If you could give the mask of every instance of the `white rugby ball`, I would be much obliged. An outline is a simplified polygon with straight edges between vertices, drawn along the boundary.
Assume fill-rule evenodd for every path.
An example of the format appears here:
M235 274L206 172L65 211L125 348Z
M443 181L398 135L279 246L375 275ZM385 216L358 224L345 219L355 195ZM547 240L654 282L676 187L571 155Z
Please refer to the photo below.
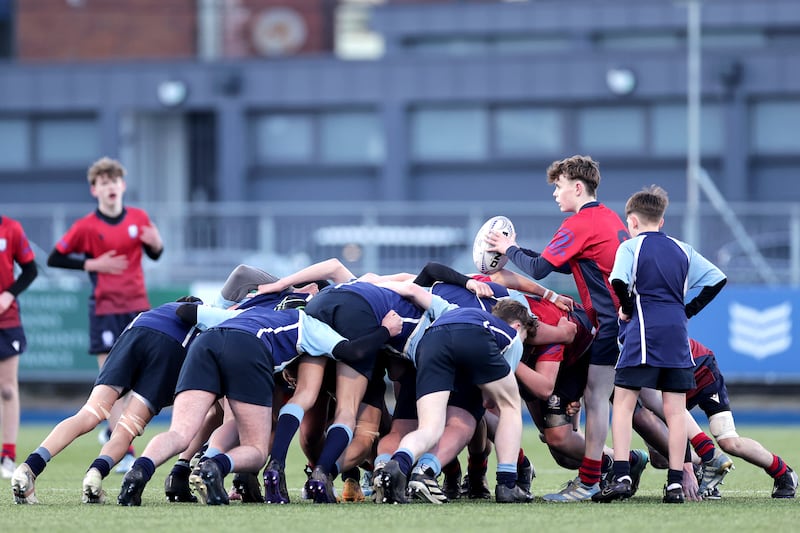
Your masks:
M473 245L473 260L475 265L480 272L484 274L492 274L502 269L508 261L508 257L504 254L497 252L487 252L489 246L485 239L488 234L492 231L496 231L508 236L513 236L515 232L513 224L506 216L494 216L485 222L478 231L475 237Z

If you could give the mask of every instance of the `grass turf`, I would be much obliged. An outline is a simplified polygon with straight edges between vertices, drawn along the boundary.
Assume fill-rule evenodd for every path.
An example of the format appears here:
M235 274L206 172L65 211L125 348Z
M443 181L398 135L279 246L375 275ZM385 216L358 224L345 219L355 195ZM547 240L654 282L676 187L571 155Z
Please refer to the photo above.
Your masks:
M558 468L533 429L527 428L524 437L524 448L535 465L537 476L533 483L535 502L528 505L499 505L489 501L455 501L439 507L430 504L376 505L371 502L334 505L314 505L300 499L304 461L297 447L292 448L288 463L287 478L292 503L284 506L233 503L226 507L212 507L195 504L167 504L163 492L163 482L173 462L161 466L144 491L142 508L129 508L116 505L122 475L112 473L103 483L110 502L104 505L81 505L81 483L84 472L99 450L95 431L81 438L52 460L37 481L36 494L42 504L33 506L14 505L9 480L3 480L6 495L0 498L0 531L88 532L99 531L127 532L234 531L380 531L500 531L587 532L644 530L648 532L728 530L755 531L794 529L800 516L797 500L773 500L770 496L773 481L761 469L734 457L736 470L729 474L722 487L723 499L675 506L661 504L661 493L667 471L648 468L644 472L638 494L632 500L604 505L591 503L557 504L542 502L541 495L559 490L563 483L575 476L575 472ZM800 454L796 445L798 427L741 426L738 433L758 440L770 450L779 454L791 465L800 466ZM18 461L22 461L43 440L52 425L23 425L18 442ZM166 427L153 425L135 444L141 452L147 441ZM494 487L494 466L490 457L489 482Z

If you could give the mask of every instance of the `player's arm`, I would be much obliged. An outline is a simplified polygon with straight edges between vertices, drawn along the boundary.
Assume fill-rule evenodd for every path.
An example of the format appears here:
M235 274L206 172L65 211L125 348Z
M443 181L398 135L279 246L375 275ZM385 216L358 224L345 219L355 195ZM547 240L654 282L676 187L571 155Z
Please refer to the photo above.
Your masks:
M527 277L506 269L502 269L490 275L493 282L495 282L509 288L540 296L543 299L552 302L562 310L566 311L570 311L574 310L574 301L568 296L561 295L556 292L546 288L533 280Z
M557 361L538 361L535 365L535 369L530 367L526 364L520 364L516 370L515 375L519 383L539 399L546 400L552 395L554 388L557 376L561 363Z
M163 241L157 227L151 222L147 225L142 226L140 239L146 255L153 260L157 260L162 255L164 248Z
M690 258L689 269L687 280L687 285L691 288L703 286L700 293L685 305L686 317L690 318L698 313L715 298L726 284L727 279L721 270L703 256L692 249Z
M77 270L83 270L87 272L93 272L113 274L120 274L127 269L128 261L127 257L121 254L117 254L115 250L110 250L95 258L87 257L81 258L61 253L55 248L48 258L47 265L53 267Z
M568 344L572 342L577 332L577 325L565 317L561 317L557 325L553 326L539 321L537 326L536 335L530 338L526 339L525 344L531 345L562 344Z
M461 273L445 265L434 262L429 262L412 281L416 284L425 287L430 287L436 282L440 282L463 287L482 298L490 298L494 296L494 291L489 285Z
M372 332L356 339L349 340L343 337L328 325L300 311L303 333L300 342L300 349L311 355L322 355L329 354L338 360L357 361L374 353L384 345L390 338L399 334L402 330L403 320L395 311L391 310L382 319L381 326Z
M279 280L275 282L259 285L257 294L278 293L290 287L301 284L305 284L324 279L326 280L330 279L335 283L340 283L349 281L355 278L354 274L348 269L336 258L333 258L311 265Z
M6 311L13 303L20 293L29 287L38 274L37 267L35 261L29 261L28 263L20 264L21 271L19 277L4 291L0 291L0 314Z
M433 300L433 295L422 287L413 283L401 282L385 282L378 285L380 286L396 292L401 296L410 300L423 309L428 309L431 307Z

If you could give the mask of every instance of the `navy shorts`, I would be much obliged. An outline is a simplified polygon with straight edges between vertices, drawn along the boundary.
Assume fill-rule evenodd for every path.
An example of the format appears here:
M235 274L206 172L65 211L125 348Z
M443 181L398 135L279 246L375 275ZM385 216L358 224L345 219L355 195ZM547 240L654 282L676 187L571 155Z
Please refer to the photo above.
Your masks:
M563 362L559 370L553 392L547 400L543 400L535 396L524 387L520 387L520 395L528 404L530 409L538 414L540 420L536 422L540 429L558 427L571 422L571 417L566 414L567 406L570 402L578 401L583 395L587 380L589 362L588 357L581 357L574 365L564 366Z
M619 355L619 347L617 337L612 336L600 338L595 337L590 348L589 356L591 364L601 366L612 366L616 365Z
M482 418L485 412L483 405L482 393L476 385L464 381L462 376L457 376L454 388L449 397L447 405L460 408L468 412L477 422ZM416 370L409 364L410 370L402 374L397 382L399 386L399 393L396 398L396 404L392 419L414 420L418 418L416 406Z
M687 392L695 387L694 368L662 368L645 365L640 365L633 367L617 368L615 378L615 386L638 391L642 388L649 388L667 392Z
M374 332L381 326L368 302L362 297L354 292L342 290L325 290L320 292L310 300L305 309L306 314L327 324L345 338L352 340ZM377 352L356 361L341 360L356 371L370 379L377 356Z
M0 360L4 360L19 355L24 352L27 346L27 342L24 331L22 326L12 328L0 329Z
M172 404L178 377L186 355L186 349L177 340L162 332L146 327L134 327L124 332L112 348L107 359L96 380L94 385L106 385L121 389L122 394L132 390L144 399L153 414L158 414L163 408Z
M184 364L181 370L176 388L176 395L186 390L201 390L213 393L217 396L256 405L271 407L273 399L274 380L273 371L274 365L272 355L266 344L252 334L239 330L227 328L212 328L203 333L191 344Z
M89 336L90 340L89 355L95 355L109 353L113 345L128 325L140 312L105 315L94 315L94 303L90 301L89 310Z
M433 326L427 330L418 344L417 353L417 377L416 381L417 399L430 393L456 390L456 384L462 389L470 384L479 385L499 380L509 375L510 367L500 352L494 337L490 332L481 326L469 324L447 324L440 326Z
M713 376L714 381L698 391L693 391L687 395L687 411L697 406L709 417L719 413L731 410L729 398L723 375L720 372L715 358L710 358L704 365Z

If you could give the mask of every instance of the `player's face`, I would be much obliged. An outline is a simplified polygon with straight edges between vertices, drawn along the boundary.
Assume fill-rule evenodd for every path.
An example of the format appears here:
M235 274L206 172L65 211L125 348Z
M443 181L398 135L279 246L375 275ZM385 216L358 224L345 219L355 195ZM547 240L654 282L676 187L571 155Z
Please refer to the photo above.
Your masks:
M107 175L99 175L96 179L91 188L92 195L95 196L102 205L107 206L121 205L123 194L125 190L125 182L123 178L119 177L114 177Z
M554 189L553 195L562 212L575 212L577 209L577 203L576 180L569 180L566 175L562 173L553 183L555 188Z

